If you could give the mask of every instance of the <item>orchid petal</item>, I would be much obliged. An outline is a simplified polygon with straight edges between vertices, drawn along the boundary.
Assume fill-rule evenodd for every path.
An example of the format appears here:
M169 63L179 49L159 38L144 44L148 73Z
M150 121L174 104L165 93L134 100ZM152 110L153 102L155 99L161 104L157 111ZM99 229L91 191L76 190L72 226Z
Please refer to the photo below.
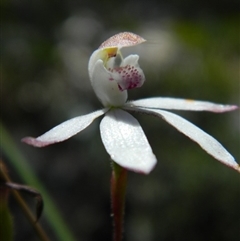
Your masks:
M119 164L121 166L127 169L142 173L148 174L155 166L157 161L155 156L152 152L152 150L144 133L139 123L133 116L126 112L120 109L115 109L107 112L105 116L102 120L100 126L101 137L104 145L107 151L110 155L112 160Z
M30 137L26 137L22 139L22 142L24 142L30 145L32 145L36 147L43 147L52 144L64 141L75 135L86 128L87 127L98 117L104 114L108 109L107 108L105 109L96 111L89 114L73 118L64 122L53 128L44 134L36 138Z
M173 126L179 131L200 145L205 151L224 164L240 172L240 166L235 161L233 157L218 141L208 134L206 133L198 127L191 123L185 119L175 114L171 113L170 112L161 110L145 109L138 108L137 111L141 112L146 113L152 114L162 118L171 125Z
M217 104L205 101L199 101L184 99L173 98L161 97L156 97L152 98L149 98L133 101L126 103L126 106L133 106L156 109L165 109L180 110L201 111L208 111L220 113L221 112L231 111L236 109L239 108L235 105L227 105Z
M118 34L117 34L111 37L105 41L100 45L99 49L102 49L111 47L115 47L119 48L132 46L145 42L146 40L139 36L130 32L123 32Z
M97 96L100 100L104 106L120 106L124 104L126 102L127 98L127 91L121 91L116 81L113 80L110 72L104 67L103 62L102 60L98 60L95 65L94 68L92 78L92 86Z

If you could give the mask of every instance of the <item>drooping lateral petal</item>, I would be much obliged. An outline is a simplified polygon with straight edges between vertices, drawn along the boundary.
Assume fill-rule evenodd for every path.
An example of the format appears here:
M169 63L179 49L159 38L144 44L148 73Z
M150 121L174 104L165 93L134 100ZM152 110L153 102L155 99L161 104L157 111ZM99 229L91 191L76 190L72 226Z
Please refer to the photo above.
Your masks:
M124 111L119 109L115 109L108 112L102 120L100 126L101 137L104 145L107 151L110 155L112 160L119 164L121 166L127 169L142 173L148 174L155 166L157 161L155 155L154 155L146 137L139 123L133 116L128 113Z
M100 100L104 106L120 106L124 104L126 102L127 98L127 91L121 91L118 86L117 82L113 79L112 78L111 73L104 67L103 62L102 60L98 60L95 64L91 82L94 90L97 96Z
M199 128L185 119L175 114L171 113L167 111L160 110L146 109L137 108L137 111L154 115L162 118L167 122L173 126L179 131L190 138L191 139L199 144L205 151L224 164L240 172L240 166L235 161L233 157L218 141L208 134Z
M197 111L207 111L220 113L221 112L231 111L236 109L239 108L235 105L225 105L213 103L205 101L199 101L184 99L177 98L159 97L155 97L153 98L149 98L132 101L131 101L125 104L128 106L134 106L147 108L160 109L184 110Z
M107 108L105 109L96 111L89 114L73 118L64 122L53 128L44 134L36 138L30 137L26 137L22 139L22 142L24 142L30 145L37 147L43 147L52 144L64 141L75 135L86 128L87 127L98 117L104 114L108 109Z

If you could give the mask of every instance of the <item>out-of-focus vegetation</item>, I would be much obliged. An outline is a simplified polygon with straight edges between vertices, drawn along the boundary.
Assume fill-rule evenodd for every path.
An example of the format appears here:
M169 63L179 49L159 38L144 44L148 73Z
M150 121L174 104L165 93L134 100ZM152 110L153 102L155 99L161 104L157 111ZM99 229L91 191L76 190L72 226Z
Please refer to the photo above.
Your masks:
M129 92L129 99L157 96L181 97L240 105L239 96L239 63L240 57L239 40L239 4L237 0L225 1L170 1L166 2L157 0L141 1L39 1L14 1L1 1L1 121L11 135L15 144L28 161L34 175L38 177L51 195L64 220L77 240L111 240L112 234L110 211L109 182L111 170L109 158L104 149L99 135L98 120L80 134L65 142L42 149L33 148L21 143L20 139L26 135L38 136L64 120L101 108L100 104L92 90L88 77L87 67L89 56L105 39L120 31L131 31L140 35L147 39L148 43L123 51L125 54L135 52L140 55L140 64L145 73L147 80L143 87ZM125 224L125 241L200 240L236 241L240 239L240 214L239 210L240 192L239 174L222 165L209 156L194 143L161 120L136 114L159 161L154 171L147 176L129 172ZM204 113L179 113L218 139L235 157L240 163L239 110L231 113L220 114ZM19 241L27 240L32 241L38 240L13 199L10 199L10 207L14 217L15 239ZM12 179L16 182L23 183L23 178L14 164L9 159L9 155L4 152L2 156L8 167ZM58 240L45 213L40 221L46 231L53 240ZM51 212L46 206L45 211Z

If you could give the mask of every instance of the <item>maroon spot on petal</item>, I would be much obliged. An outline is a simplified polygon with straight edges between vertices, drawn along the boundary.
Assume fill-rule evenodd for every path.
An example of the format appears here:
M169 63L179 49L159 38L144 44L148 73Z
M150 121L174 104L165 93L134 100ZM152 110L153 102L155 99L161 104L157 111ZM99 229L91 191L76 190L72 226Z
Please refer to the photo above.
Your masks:
M143 81L142 80L142 75L137 68L133 66L128 65L124 67L115 68L113 72L117 72L120 76L121 78L122 79L118 80L118 84L119 88L121 91L124 90L136 88L141 86Z

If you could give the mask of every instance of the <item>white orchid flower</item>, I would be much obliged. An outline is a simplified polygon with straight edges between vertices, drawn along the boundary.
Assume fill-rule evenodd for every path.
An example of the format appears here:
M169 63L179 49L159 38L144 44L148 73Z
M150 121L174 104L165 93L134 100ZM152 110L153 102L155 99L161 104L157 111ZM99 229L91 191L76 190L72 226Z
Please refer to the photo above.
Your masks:
M90 57L88 69L92 86L97 96L102 103L104 108L86 115L80 116L66 121L37 138L29 137L24 138L22 142L38 147L42 147L66 140L80 132L90 125L95 119L105 114L100 124L100 132L103 143L112 160L126 169L141 173L147 174L155 167L157 160L145 135L138 121L130 114L126 111L132 111L141 113L145 113L156 116L164 120L188 137L199 144L205 151L224 164L240 172L240 168L232 156L219 142L199 128L185 119L166 110L178 110L201 111L222 112L231 111L239 108L234 105L222 105L204 101L200 101L172 98L164 98L160 97L143 99L127 102L127 90L134 88L141 87L145 80L144 74L138 64L139 55L130 55L123 59L120 50L124 47L133 46L144 42L145 40L139 36L128 32L124 32L113 36L104 42Z

